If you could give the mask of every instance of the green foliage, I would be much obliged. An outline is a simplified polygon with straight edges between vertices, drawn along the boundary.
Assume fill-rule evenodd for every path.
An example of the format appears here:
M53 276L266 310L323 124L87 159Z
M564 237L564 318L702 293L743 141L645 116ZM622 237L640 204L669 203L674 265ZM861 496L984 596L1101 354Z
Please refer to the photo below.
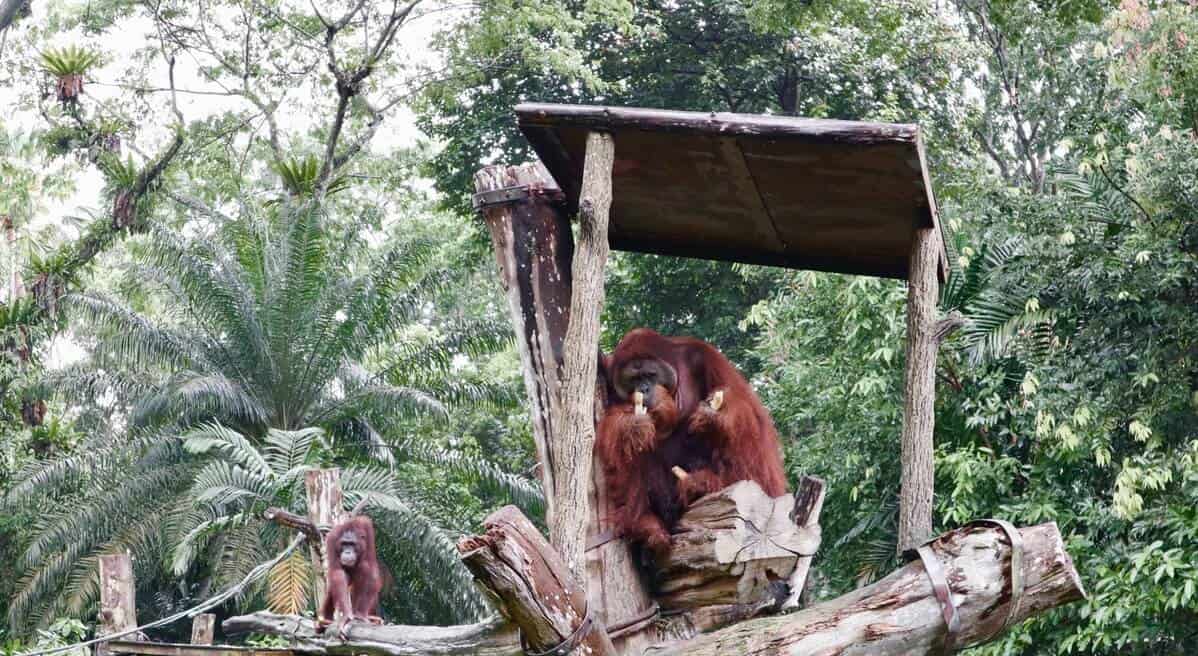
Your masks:
M106 397L116 412L107 430L73 454L28 470L8 492L12 506L54 504L38 525L22 559L23 578L8 611L15 626L26 626L65 613L80 614L95 601L94 558L102 549L128 549L141 556L138 580L148 591L163 580L193 581L204 589L221 589L279 550L285 536L259 518L267 504L303 510L302 472L314 464L343 465L343 486L349 506L369 492L389 552L419 565L429 585L406 601L442 621L475 617L482 609L443 529L423 512L422 489L390 468L414 461L451 472L454 480L490 497L511 497L535 513L542 503L535 486L480 459L444 450L405 435L443 432L450 408L510 409L514 394L506 385L473 377L457 365L506 347L511 337L484 321L426 323L428 300L450 284L448 273L435 265L436 245L420 238L397 242L368 257L352 234L334 234L322 211L308 204L230 223L193 238L153 228L135 244L135 258L127 267L127 295L141 305L161 308L151 316L114 297L93 292L68 294L63 311L93 336L90 360L44 376L37 386L82 406ZM264 588L242 599L249 606L262 594L281 609L305 606L297 561L288 560Z
M288 160L278 161L273 164L273 168L279 175L285 190L294 197L309 197L315 194L320 172L320 163L315 156L309 155L302 158L292 158ZM329 181L325 194L331 195L348 188L350 181L346 176L338 176Z
M75 75L81 75L100 62L101 54L93 49L72 45L59 48L53 48L45 50L40 54L43 67L49 72L58 77L65 77Z

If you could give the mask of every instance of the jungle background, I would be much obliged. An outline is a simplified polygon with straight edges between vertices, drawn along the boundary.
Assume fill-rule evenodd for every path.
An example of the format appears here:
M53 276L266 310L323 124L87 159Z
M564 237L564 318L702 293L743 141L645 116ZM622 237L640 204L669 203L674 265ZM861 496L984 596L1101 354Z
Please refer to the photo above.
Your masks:
M157 619L213 595L280 550L289 537L260 518L267 505L302 508L302 471L315 466L341 466L347 496L377 495L382 557L395 576L383 612L392 623L456 623L487 614L452 546L503 502L541 512L519 366L485 231L469 206L472 173L485 163L521 163L532 155L514 127L513 105L532 100L920 123L924 131L954 271L939 304L970 319L939 352L936 439L936 528L991 515L1023 525L1056 520L1091 597L1027 622L973 654L1198 654L1198 51L1198 6L1193 2L1138 0L487 0L470 3L355 0L0 0L0 202L4 280L0 317L0 644L6 653L75 640L95 621L97 553L128 549L135 557L140 620ZM631 326L712 340L753 380L783 435L788 475L817 474L829 482L814 595L831 598L894 568L905 287L895 281L619 253L609 261L603 344L609 348ZM311 610L308 562L296 556L222 609Z

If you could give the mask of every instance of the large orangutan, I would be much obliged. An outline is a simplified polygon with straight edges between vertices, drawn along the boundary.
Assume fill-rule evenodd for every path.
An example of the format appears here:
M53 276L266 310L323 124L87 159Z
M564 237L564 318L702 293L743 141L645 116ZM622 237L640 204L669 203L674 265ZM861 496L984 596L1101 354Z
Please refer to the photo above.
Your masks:
M382 623L378 613L379 596L384 582L376 552L374 527L370 518L363 515L355 515L333 527L325 539L328 568L326 576L326 592L318 614L316 632L321 634L333 621L336 613L338 624L336 635L344 641L349 621L363 620L373 623Z
M780 496L786 491L780 444L771 418L747 381L715 347L698 339L663 336L645 327L628 332L604 363L609 402L597 431L596 448L605 465L606 485L615 500L615 524L622 534L658 554L669 546L669 532L687 506L697 498L742 480L755 480L769 496Z

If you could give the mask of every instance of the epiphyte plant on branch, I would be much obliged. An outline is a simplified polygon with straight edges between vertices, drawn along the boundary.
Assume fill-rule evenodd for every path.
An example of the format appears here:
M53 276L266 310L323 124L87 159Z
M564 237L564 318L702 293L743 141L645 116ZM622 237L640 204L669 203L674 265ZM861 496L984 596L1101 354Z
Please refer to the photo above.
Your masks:
M78 97L83 91L85 73L100 61L101 57L100 53L92 49L73 45L48 49L41 53L42 67L57 78L55 88L58 100L65 105L72 105L78 102Z

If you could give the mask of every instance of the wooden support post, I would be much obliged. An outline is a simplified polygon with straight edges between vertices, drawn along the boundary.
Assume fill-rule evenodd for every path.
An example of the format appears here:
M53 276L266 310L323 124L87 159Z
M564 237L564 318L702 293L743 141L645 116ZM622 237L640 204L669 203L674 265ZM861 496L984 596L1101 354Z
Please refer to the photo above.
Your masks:
M328 529L343 518L343 499L339 476L339 469L328 469L310 470L305 473L305 488L307 497L308 520L319 529L323 528ZM307 541L315 578L313 590L317 603L324 598L327 568L320 539Z
M826 490L825 482L820 478L812 476L802 476L794 496L794 508L792 519L795 525L802 531L814 533L818 544L821 534L819 521ZM789 595L782 605L782 611L798 609L802 601L801 597L806 587L811 564L815 554L799 556L794 570L788 579Z
M210 613L202 613L193 617L193 622L191 636L191 644L196 645L212 645L214 640L215 615Z
M538 163L515 167L489 166L475 173L475 188L479 195L509 190L523 190L501 201L481 204L480 208L491 235L501 284L507 299L523 369L542 484L546 499L546 522L552 525L556 517L554 437L562 430L556 423L562 420L553 410L561 385L563 345L570 314L573 246L570 224L562 205L562 194L545 168Z
M135 583L130 554L109 554L99 556L100 608L98 616L99 624L97 631L99 635L110 635L131 629L137 626L135 589ZM109 656L110 652L106 643L97 643L96 656ZM131 636L123 636L123 640L136 640Z
M934 483L935 370L937 357L936 318L939 286L938 269L942 250L939 230L934 227L916 227L909 262L905 388L903 421L901 437L901 483L897 548L900 553L919 545L931 537Z
M461 539L458 546L463 561L500 609L501 613L519 628L527 652L545 652L559 647L562 653L582 653L600 656L613 656L617 653L606 633L601 620L588 613L587 595L579 580L569 570L563 560L525 516L515 506L507 506L491 514L484 522L485 534Z
M559 400L563 431L555 437L554 452L562 457L555 459L554 493L558 516L550 524L550 541L564 558L569 570L585 583L585 552L590 505L589 495L593 466L593 448L595 437L594 403L600 316L605 298L604 273L609 250L608 237L609 210L612 202L612 167L614 160L614 143L610 134L592 131L588 136L579 205L579 238L572 266L573 282L569 321L564 344L564 373Z
M578 522L570 516L585 507L585 536L601 536L608 531L609 504L602 481L602 467L595 463L589 446L582 452L570 434L586 436L566 429L567 421L595 426L593 407L588 403L585 422L577 407L569 420L565 417L563 399L581 400L575 391L566 393L566 334L573 315L574 244L564 196L540 163L514 167L490 166L475 174L476 198L491 235L501 284L507 298L522 363L550 530L565 531L559 521ZM591 613L609 626L640 617L653 607L627 545L621 539L607 540L585 553L585 575ZM575 389L583 388L588 399L596 395L595 355L599 352L595 337L584 334L576 351L590 361L577 363L571 370ZM590 255L578 257L584 274L602 281L602 270L593 265L606 258L606 228L581 235L585 241L604 236L603 246L589 242ZM570 486L580 484L577 467L583 455L588 459L581 471L588 499L561 519L559 493L577 494ZM616 639L618 649L636 654L649 643L643 632ZM597 292L586 292L576 300L585 304L589 297L596 327L602 304L602 287ZM562 460L570 460L572 473L561 483ZM591 320L585 319L575 327L582 333ZM593 198L590 212L601 208ZM604 250L603 258L596 258L598 246Z

